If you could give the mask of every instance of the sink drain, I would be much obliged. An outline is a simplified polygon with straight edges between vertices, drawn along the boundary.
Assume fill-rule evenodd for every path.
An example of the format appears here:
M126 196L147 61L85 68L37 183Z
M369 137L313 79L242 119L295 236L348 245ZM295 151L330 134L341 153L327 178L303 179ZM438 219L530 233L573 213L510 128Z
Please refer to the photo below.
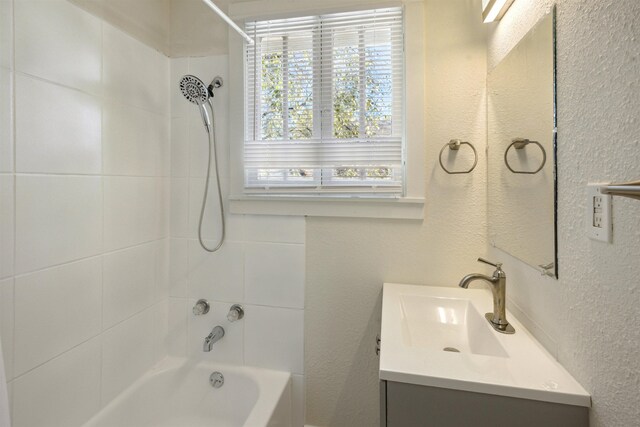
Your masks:
M444 350L443 351L451 352L460 353L460 350L456 349L458 348L450 347L446 347L442 349Z

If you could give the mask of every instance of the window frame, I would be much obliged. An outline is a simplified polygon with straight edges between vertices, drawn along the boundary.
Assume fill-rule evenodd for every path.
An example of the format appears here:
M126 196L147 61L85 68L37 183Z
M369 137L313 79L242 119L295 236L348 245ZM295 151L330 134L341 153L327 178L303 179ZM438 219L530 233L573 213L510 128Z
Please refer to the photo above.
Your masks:
M326 192L316 195L291 192L278 194L246 194L244 187L244 143L246 98L245 77L245 53L242 40L230 32L229 37L230 143L230 212L242 214L296 215L323 216L423 219L424 213L425 170L424 159L424 126L409 126L409 123L424 123L424 80L425 68L423 3L419 0L396 1L392 2L375 0L367 2L329 0L320 6L312 0L286 1L261 1L232 3L228 9L232 18L241 25L249 21L286 18L402 6L404 10L405 39L404 44L405 54L404 85L413 89L405 93L404 102L405 143L403 157L406 161L403 173L404 195L378 193L364 194L330 194Z

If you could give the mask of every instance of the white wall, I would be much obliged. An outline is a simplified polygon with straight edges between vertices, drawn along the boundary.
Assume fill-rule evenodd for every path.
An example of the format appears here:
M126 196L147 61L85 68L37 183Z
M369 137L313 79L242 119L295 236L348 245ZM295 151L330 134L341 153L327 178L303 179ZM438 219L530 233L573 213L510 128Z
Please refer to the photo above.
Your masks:
M218 89L214 99L220 172L226 210L227 233L225 243L218 252L209 254L201 248L197 239L197 229L206 172L207 152L207 137L196 105L188 103L180 94L178 82L184 74L193 74L208 83L217 75L229 80L228 55L171 59L171 103L172 107L171 166L171 244L170 353L242 365L248 365L293 372L294 425L303 425L303 395L304 372L303 359L305 252L305 225L303 217L283 217L239 215L229 214L226 199L229 192L228 85ZM220 228L215 180L213 175L203 229L207 245L214 247L218 240ZM208 354L201 350L204 338L215 325L221 325L227 333ZM227 322L226 314L233 303L241 303L245 310L245 318L235 323ZM199 298L205 298L212 304L208 315L194 316L191 309Z
M491 69L505 55L553 4L557 3L558 127L558 236L559 280L545 278L528 266L496 249L490 251L491 257L503 259L509 280L508 291L513 307L524 313L523 318L538 337L593 396L591 426L636 426L640 417L639 377L640 367L640 292L638 288L640 244L639 222L640 202L631 199L613 198L614 233L612 245L589 240L586 235L586 202L585 185L589 182L614 182L637 180L640 176L640 108L637 101L640 97L640 62L638 56L640 3L634 0L586 2L577 0L520 0L515 2L502 21L493 28L488 39L488 62Z
M123 30L139 40L171 57L203 56L228 53L227 32L228 25L200 0L85 0L68 0L114 26ZM224 11L228 10L228 4L236 0L215 0L216 5Z
M307 423L318 426L371 427L379 424L378 360L374 353L375 335L379 332L382 284L386 281L454 286L464 273L482 269L474 260L486 252L485 196L486 180L484 153L486 135L485 100L485 32L479 17L480 1L427 0L424 13L426 36L426 113L424 120L427 138L424 165L427 177L426 214L423 222L409 221L313 218L307 218L307 265L305 331L305 351ZM455 137L473 143L481 157L476 170L468 175L447 175L439 166L437 156L442 146Z
M168 158L169 152L168 59L66 1L1 0L0 5L1 27L0 190L0 332L9 382L14 426L80 425L164 355L168 310Z

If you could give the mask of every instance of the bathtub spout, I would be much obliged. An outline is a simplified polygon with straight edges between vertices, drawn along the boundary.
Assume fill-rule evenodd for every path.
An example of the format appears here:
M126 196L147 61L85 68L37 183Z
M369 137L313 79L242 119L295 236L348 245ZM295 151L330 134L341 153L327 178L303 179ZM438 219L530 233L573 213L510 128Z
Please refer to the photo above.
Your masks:
M220 326L215 326L212 330L210 334L204 339L203 348L203 352L210 352L214 344L221 339L222 339L225 333L224 329Z

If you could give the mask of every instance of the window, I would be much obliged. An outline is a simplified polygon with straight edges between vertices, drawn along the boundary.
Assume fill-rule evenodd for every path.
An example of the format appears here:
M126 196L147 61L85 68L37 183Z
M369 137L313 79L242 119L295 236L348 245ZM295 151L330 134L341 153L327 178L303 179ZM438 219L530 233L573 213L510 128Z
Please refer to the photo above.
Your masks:
M246 46L246 124L244 150L244 185L246 193L345 193L349 194L372 193L402 194L404 172L403 143L403 19L401 7L246 23L246 32L255 39L255 44Z

